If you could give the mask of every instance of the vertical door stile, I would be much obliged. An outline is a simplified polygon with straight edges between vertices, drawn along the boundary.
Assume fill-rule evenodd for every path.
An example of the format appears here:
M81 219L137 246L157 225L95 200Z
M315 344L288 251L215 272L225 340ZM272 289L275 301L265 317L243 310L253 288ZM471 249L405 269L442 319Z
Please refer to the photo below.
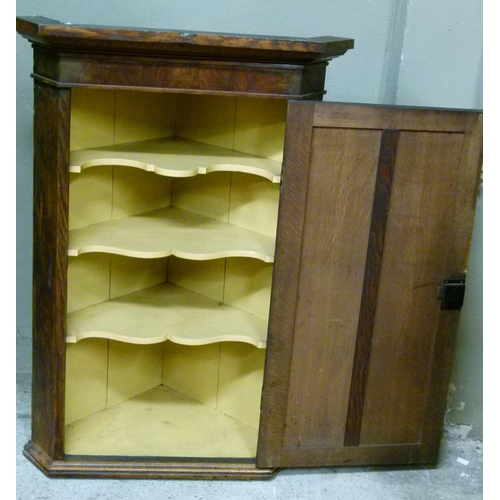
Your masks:
M293 337L297 291L299 278L301 249L304 226L312 135L312 125L315 102L294 102L288 108L281 190L272 289L266 360L264 375L257 459L257 467L267 467L280 462L280 458L286 415L286 402L288 395L288 383L293 345Z
M32 420L32 442L37 452L58 459L63 459L65 346L66 328L66 290L68 215L70 90L66 88L58 89L39 82L35 82L34 145L34 197L33 220L33 246L35 250L33 264L33 319Z
M482 174L483 149L482 151L483 118L481 113L471 113L467 118L457 182L457 187L454 200L450 200L454 205L454 216L444 278L457 274L466 273L476 208L477 199L479 192ZM439 330L444 333L437 337L434 349L434 361L432 367L432 379L436 381L430 388L430 393L427 404L423 428L428 431L421 436L423 455L429 457L433 461L437 461L442 430L442 415L446 411L448 388L448 382L451 376L456 338L460 316L460 310L441 311Z

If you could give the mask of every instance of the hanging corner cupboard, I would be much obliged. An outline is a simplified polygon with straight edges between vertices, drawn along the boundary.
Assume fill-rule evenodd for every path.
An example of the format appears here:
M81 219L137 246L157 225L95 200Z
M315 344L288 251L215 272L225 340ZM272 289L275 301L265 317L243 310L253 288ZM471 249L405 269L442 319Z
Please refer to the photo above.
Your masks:
M479 112L322 103L327 62L353 48L353 40L333 37L293 38L85 26L32 17L18 17L16 30L32 43L34 55L34 214L32 435L24 455L49 476L155 478L267 478L283 467L434 463L437 458L481 168L482 116Z

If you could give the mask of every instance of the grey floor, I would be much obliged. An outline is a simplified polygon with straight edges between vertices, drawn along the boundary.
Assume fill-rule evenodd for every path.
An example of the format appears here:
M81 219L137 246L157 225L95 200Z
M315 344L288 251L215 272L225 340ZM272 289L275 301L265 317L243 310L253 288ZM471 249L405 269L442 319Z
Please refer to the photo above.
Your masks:
M17 374L17 422L16 451L17 473L17 500L93 500L190 499L209 500L213 499L264 500L320 499L337 500L434 500L483 499L483 451L482 442L463 438L460 428L448 428L445 432L439 463L436 467L327 468L283 470L272 480L262 481L183 481L136 480L48 479L22 456L22 449L30 434L30 374Z

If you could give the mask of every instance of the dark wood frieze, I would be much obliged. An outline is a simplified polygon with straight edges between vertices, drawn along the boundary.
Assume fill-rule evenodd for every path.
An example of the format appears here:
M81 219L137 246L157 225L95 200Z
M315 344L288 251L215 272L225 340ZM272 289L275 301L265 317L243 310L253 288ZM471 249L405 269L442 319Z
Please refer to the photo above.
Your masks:
M17 17L17 32L33 43L34 55L33 78L54 87L87 87L233 95L250 95L291 99L321 99L324 93L325 74L328 61L343 54L353 46L353 40L334 37L296 38L210 33L73 25L38 17Z
M302 99L320 99L324 92L324 82L327 62L304 65L265 64L263 63L162 58L158 56L147 57L143 56L126 57L120 54L107 55L94 53L88 54L61 52L34 45L34 78L56 87L76 87L87 86L113 88L156 90L166 92L176 92L245 95L251 94L260 96Z

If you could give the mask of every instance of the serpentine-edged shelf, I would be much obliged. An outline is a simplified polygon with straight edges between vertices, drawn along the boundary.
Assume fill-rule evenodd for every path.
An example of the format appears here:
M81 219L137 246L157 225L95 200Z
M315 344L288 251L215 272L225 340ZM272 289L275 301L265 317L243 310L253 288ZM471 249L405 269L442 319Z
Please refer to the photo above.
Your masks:
M103 338L137 344L151 344L169 340L176 343L187 345L201 345L224 341L233 341L249 343L259 348L266 347L267 320L239 309L169 283L164 283L68 314L67 342L73 343L86 338Z
M96 224L69 231L68 256L77 256L84 253L99 252L115 254L139 258L159 258L173 255L181 258L193 260L208 260L229 257L247 257L254 258L267 262L273 262L274 258L275 238L174 207L169 207Z
M96 148L73 151L70 156L70 172L78 173L87 168L108 165L128 166L154 172L160 175L172 177L187 177L219 171L245 172L263 177L275 183L279 183L281 178L281 162L215 146L199 142L176 137L170 137Z

